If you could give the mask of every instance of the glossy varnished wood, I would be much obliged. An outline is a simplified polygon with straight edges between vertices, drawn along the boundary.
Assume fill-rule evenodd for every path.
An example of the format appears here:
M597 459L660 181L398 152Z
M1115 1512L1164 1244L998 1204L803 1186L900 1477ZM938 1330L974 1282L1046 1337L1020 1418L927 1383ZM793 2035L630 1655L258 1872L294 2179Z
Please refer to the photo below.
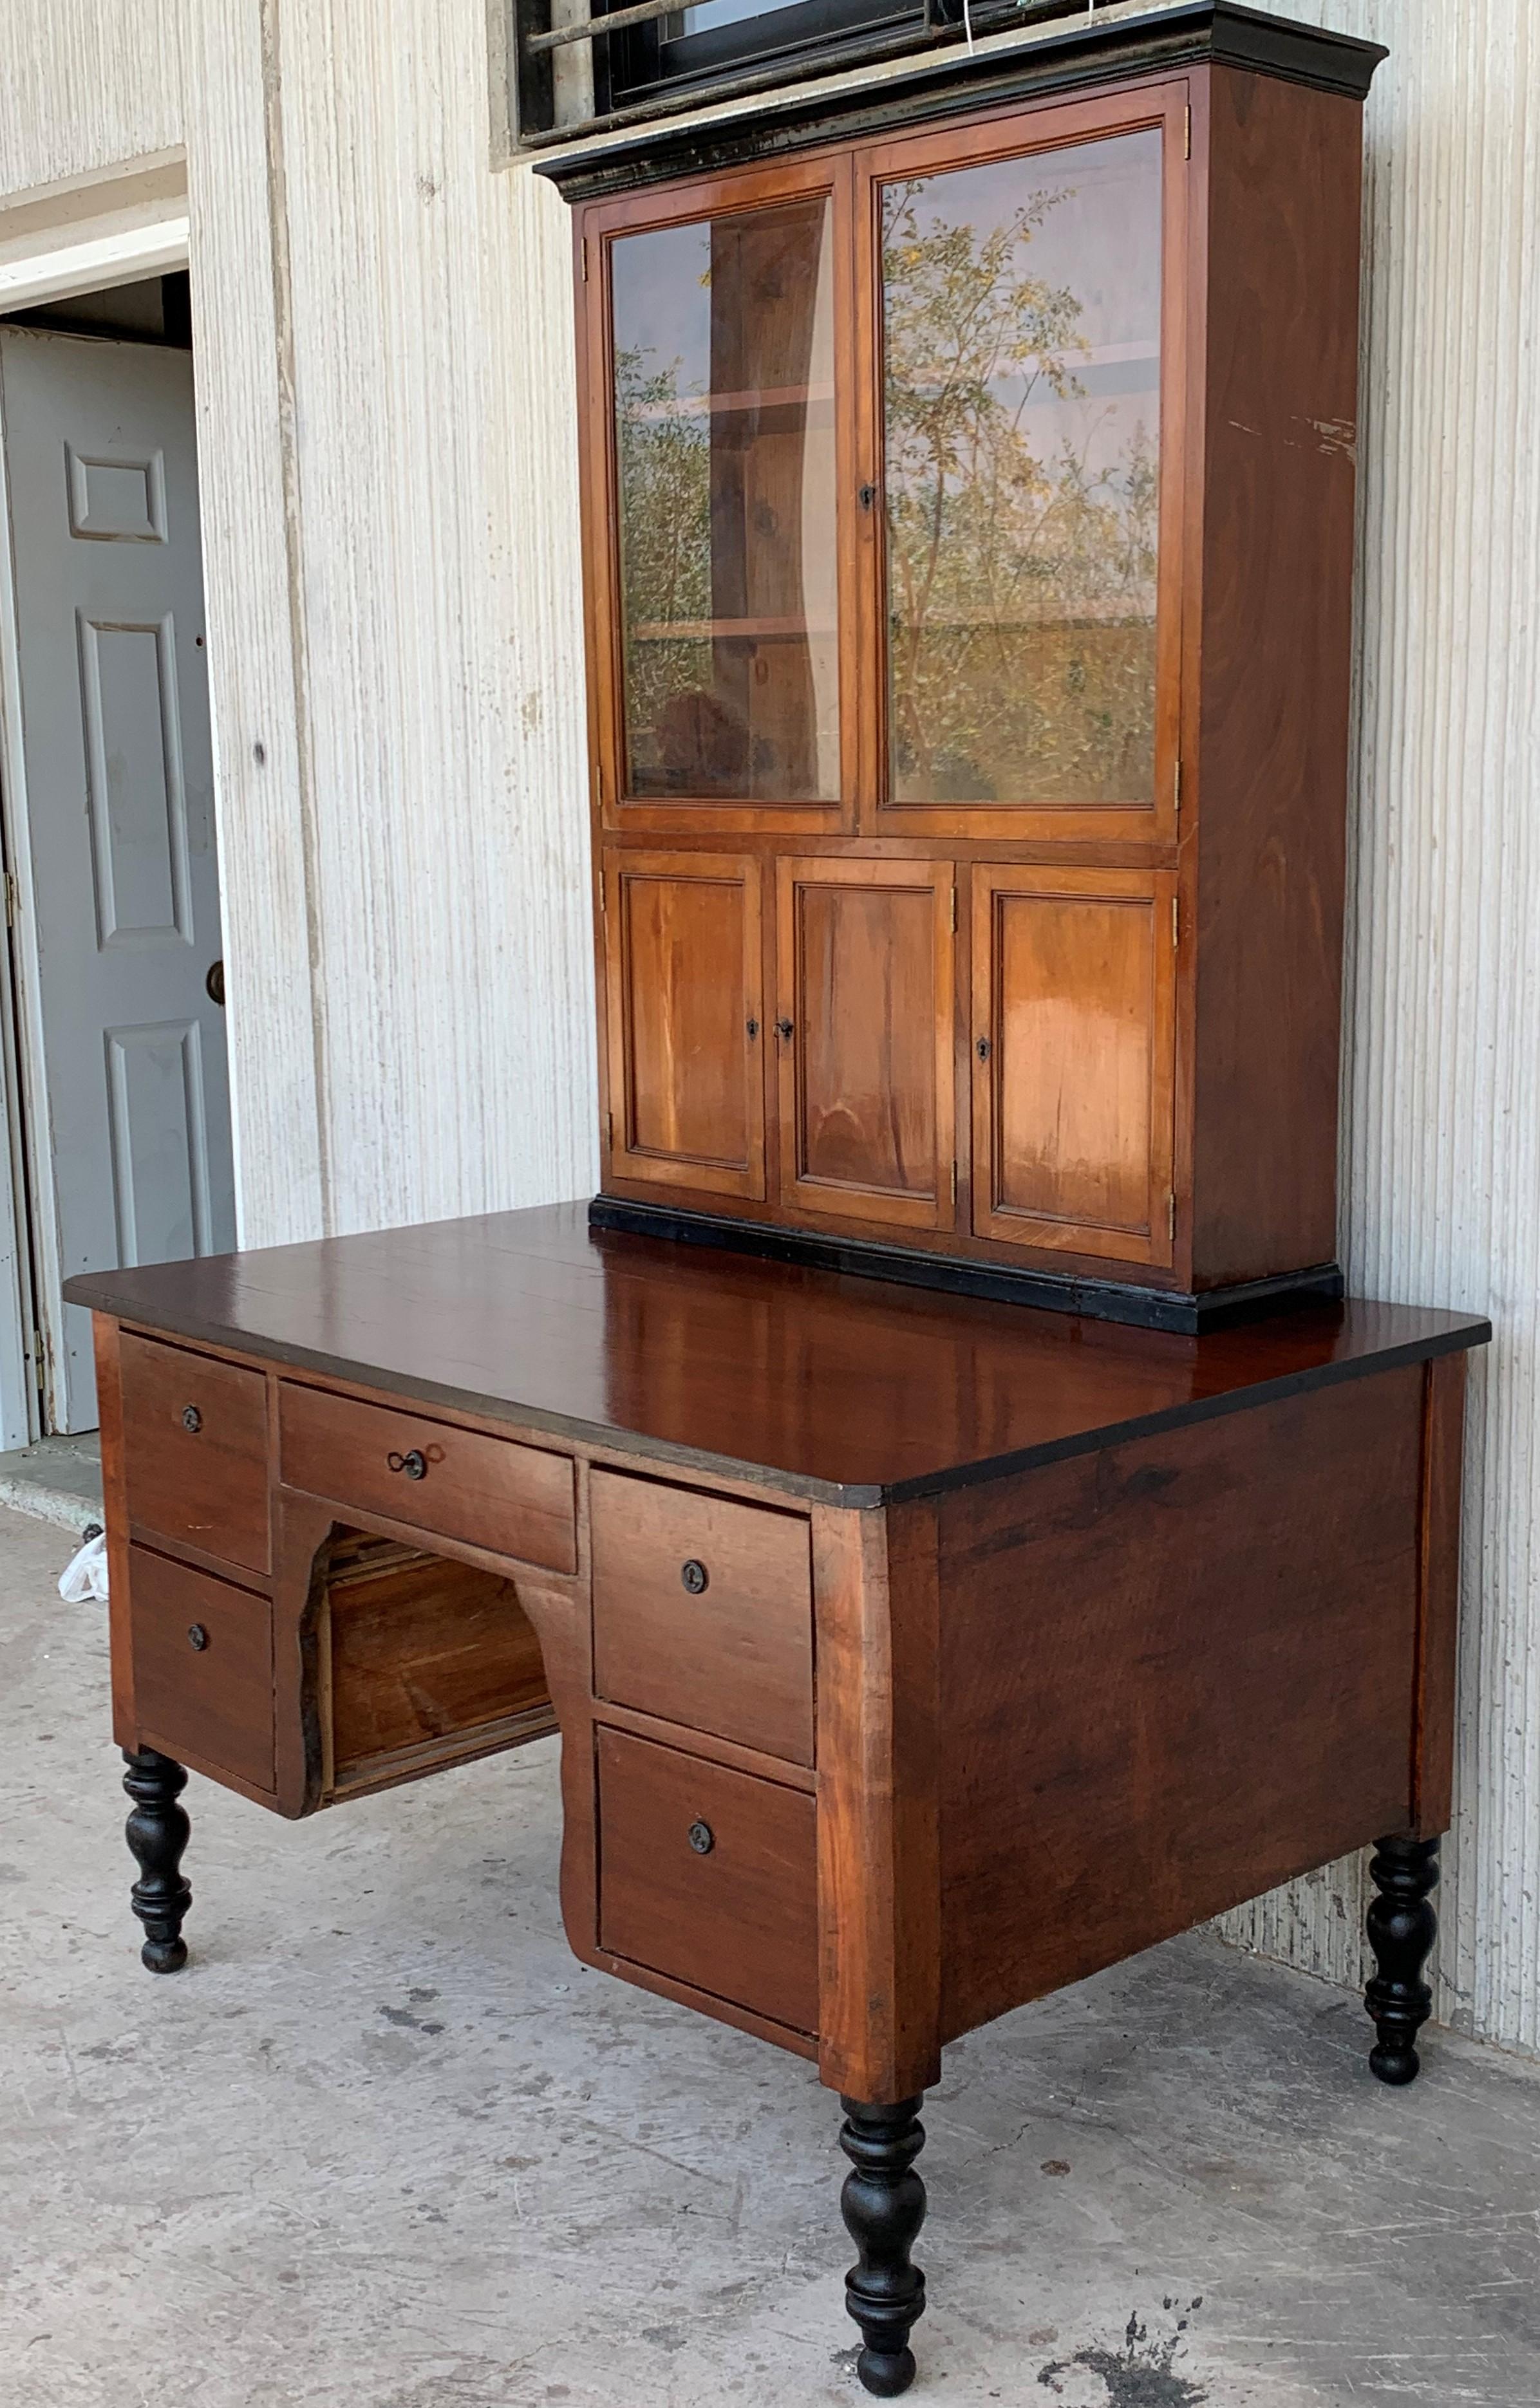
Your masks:
M952 865L914 860L804 857L777 862L776 926L778 974L776 1024L782 1200L807 1214L828 1214L919 1227L949 1228L955 1217L954 1158L953 941L957 914Z
M1189 998L1191 1246L1194 1283L1202 1287L1333 1255L1357 441L1361 113L1354 100L1218 66L1194 75L1193 308L1203 396L1193 424L1192 490L1203 502L1189 525L1188 651L1202 672L1185 687L1187 792L1196 830L1194 906L1202 970Z
M813 1762L813 1633L809 1526L803 1517L596 1469L590 1481L594 1631L594 1684L597 1697L807 1766Z
M761 867L752 855L621 851L612 847L603 857L603 888L609 1055L607 1148L612 1171L634 1180L691 1186L757 1200L765 1196L763 1062L767 1048L760 998Z
M163 1331L508 1426L591 1442L614 1457L637 1456L838 1506L859 1507L969 1484L1111 1441L1249 1408L1259 1401L1484 1342L1490 1325L1474 1316L1372 1303L1301 1309L1190 1340L886 1285L589 1230L583 1206L559 1206L72 1279L70 1299Z
M818 1977L814 1802L807 1794L602 1727L598 1733L600 1938L603 1949L755 2011L776 2023L808 2033L818 2028Z
M275 1780L272 1608L267 1598L137 1545L130 1550L128 1571L136 1727L140 1741L197 1768L230 1776L265 1794L273 1791Z
M194 1546L205 1555L261 1575L269 1566L266 1383L256 1372L129 1334L121 1342L122 1411L138 1440L124 1468L128 1521L138 1532Z
M295 1488L362 1505L402 1523L560 1571L576 1569L575 1506L571 1461L556 1453L511 1445L504 1440L285 1382L279 1399L280 1461L283 1481Z
M1354 1387L1285 1399L1233 1418L1120 1446L948 1498L941 1512L943 2025L948 2036L1078 1978L1404 1823L1409 1812L1423 1471L1424 1369L1409 1365Z
M1175 970L1178 931L1176 881L1171 873L1039 867L1005 868L975 864L972 873L974 1172L973 1223L976 1233L1163 1266L1172 1261L1174 1233L1173 1180Z

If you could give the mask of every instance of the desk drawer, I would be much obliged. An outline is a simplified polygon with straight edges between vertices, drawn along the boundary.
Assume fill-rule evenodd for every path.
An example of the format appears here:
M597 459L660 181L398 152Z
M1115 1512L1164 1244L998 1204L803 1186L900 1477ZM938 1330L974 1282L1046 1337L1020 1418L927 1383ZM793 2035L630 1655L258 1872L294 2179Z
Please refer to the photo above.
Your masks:
M817 2031L816 1808L813 1797L603 1727L597 1731L600 1840L600 1945L605 1950L800 2031Z
M265 1574L269 1568L266 1384L263 1373L125 1332L120 1340L127 1504L130 1523L174 1544L180 1541L248 1570Z
M291 1486L379 1512L405 1525L569 1574L577 1569L573 1465L569 1458L488 1435L286 1383L280 1390L280 1436L282 1480Z
M813 1673L810 1527L800 1516L597 1469L591 1479L596 1691L600 1697L808 1767L813 1762Z
M177 1758L208 1765L267 1792L275 1787L272 1614L267 1600L135 1545L130 1550L130 1619L136 1718L143 1740Z

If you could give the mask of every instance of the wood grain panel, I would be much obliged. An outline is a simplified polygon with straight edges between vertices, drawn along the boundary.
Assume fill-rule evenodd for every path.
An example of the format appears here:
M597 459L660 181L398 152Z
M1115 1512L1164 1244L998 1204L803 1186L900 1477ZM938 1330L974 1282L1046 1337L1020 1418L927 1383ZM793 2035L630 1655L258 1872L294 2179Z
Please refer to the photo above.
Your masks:
M764 1196L763 1032L759 996L760 867L751 856L641 853L614 850L606 854L604 872L611 1115L609 1164L628 1177L754 1199Z
M1419 1837L1435 1837L1447 1830L1453 1819L1460 1614L1461 1532L1466 1361L1462 1355L1425 1366L1417 1698L1413 1776L1413 1828Z
M280 1387L279 1422L281 1477L292 1487L376 1512L393 1520L566 1573L577 1569L573 1468L570 1458L405 1412L396 1412L286 1382ZM422 1476L412 1477L412 1464L421 1459Z
M272 1606L267 1599L135 1545L131 1548L129 1569L134 1685L139 1742L156 1747L178 1759L218 1768L266 1792L273 1789L275 1759Z
M440 1759L435 1743L469 1738L513 1716L528 1716L531 1735L552 1727L550 1701L539 1639L521 1605L514 1582L475 1568L409 1551L387 1541L353 1539L332 1546L328 1567L324 1687L329 1712L331 1785L338 1790L384 1777L404 1759Z
M269 1569L266 1381L261 1373L127 1332L120 1340L125 1497L130 1524L139 1531L196 1547L200 1552L260 1575Z
M590 1483L594 1618L594 1681L597 1695L807 1766L813 1762L813 1658L809 1527L802 1517L596 1469Z
M801 1211L928 1227L948 1226L954 1218L953 868L949 863L822 857L781 860L777 866L778 1044L782 1199Z
M1336 1246L1336 1164L1357 447L1361 116L1355 102L1265 77L1215 68L1193 79L1200 97L1202 201L1194 211L1195 354L1204 384L1195 489L1203 494L1189 703L1202 965L1196 991L1193 1151L1193 1280L1202 1286L1331 1259Z
M941 1927L938 1570L936 1511L929 1500L880 1514L816 1511L813 1525L819 1658L819 1786L820 2076L828 2086L874 2102L913 2096L940 2079Z
M811 1797L603 1727L597 1733L599 1796L600 1943L605 1950L721 1997L805 2033L816 2030L818 2001L815 1834L816 1808ZM703 1824L711 1841L706 1854L692 1846L689 1832Z
M974 1229L979 1235L1162 1265L1172 1259L1172 1181L1174 1053L1174 877L1165 873L976 865L973 871Z
M1385 1831L1405 1827L1408 1813L1418 1621L1424 1376L1411 1366L1355 1385L1260 1406L1214 1425L1107 1450L944 1500L941 1513L943 1966L947 2036L1129 1955Z

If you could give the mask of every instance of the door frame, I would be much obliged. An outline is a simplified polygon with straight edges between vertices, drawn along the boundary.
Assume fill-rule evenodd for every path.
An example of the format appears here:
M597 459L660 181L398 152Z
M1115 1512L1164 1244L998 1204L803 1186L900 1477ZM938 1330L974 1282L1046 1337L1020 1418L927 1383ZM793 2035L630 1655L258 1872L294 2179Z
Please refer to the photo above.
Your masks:
M51 1209L40 983L21 708L18 602L9 532L9 491L4 441L0 438L0 839L3 843L10 943L0 949L0 1082L4 1087L7 1143L0 1147L0 1449L22 1447L57 1421L64 1304L56 1212ZM184 162L173 153L146 163L104 182L58 194L56 211L31 208L25 246L11 251L0 217L0 307L12 310L189 265L190 233Z

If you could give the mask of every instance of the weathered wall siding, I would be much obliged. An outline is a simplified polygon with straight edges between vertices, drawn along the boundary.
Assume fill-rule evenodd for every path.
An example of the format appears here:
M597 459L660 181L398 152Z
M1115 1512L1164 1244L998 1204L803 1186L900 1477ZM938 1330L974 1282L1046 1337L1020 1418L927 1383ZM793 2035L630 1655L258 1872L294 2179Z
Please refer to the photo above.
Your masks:
M593 1179L591 1030L567 221L561 203L523 171L489 174L483 0L7 0L0 108L0 196L185 142L193 211L212 672L221 781L243 1231L249 1242L581 1192ZM1492 2039L1540 2049L1540 1721L1534 1422L1540 1281L1540 1011L1531 932L1540 918L1539 395L1524 331L1540 320L1540 172L1521 108L1540 67L1532 0L1295 0L1298 11L1389 43L1370 108L1360 671L1344 1165L1346 1260L1360 1289L1492 1310L1500 1334L1472 1389L1460 1835L1450 1851L1440 2011ZM1356 1979L1364 1875L1354 1861L1228 1919L1231 1936L1339 1980Z
M484 19L476 0L397 0L387 9L334 0L284 3L281 107L294 293L304 613L313 737L319 921L330 956L319 996L333 1225L344 1229L576 1193L591 1182L593 1111L572 398L569 228L562 204L523 172L490 175Z
M1359 1290L1491 1311L1498 1340L1473 1367L1466 1475L1465 1608L1458 1836L1448 1848L1437 2010L1446 2019L1508 2044L1540 2050L1540 1512L1534 1448L1540 1228L1540 1005L1533 933L1540 917L1540 400L1532 343L1540 314L1540 129L1534 111L1540 34L1531 0L1407 8L1386 0L1317 0L1297 12L1389 44L1369 110L1359 723L1344 1145L1346 1262ZM1355 1861L1230 1919L1231 1935L1336 1979L1356 1979L1363 1870Z

